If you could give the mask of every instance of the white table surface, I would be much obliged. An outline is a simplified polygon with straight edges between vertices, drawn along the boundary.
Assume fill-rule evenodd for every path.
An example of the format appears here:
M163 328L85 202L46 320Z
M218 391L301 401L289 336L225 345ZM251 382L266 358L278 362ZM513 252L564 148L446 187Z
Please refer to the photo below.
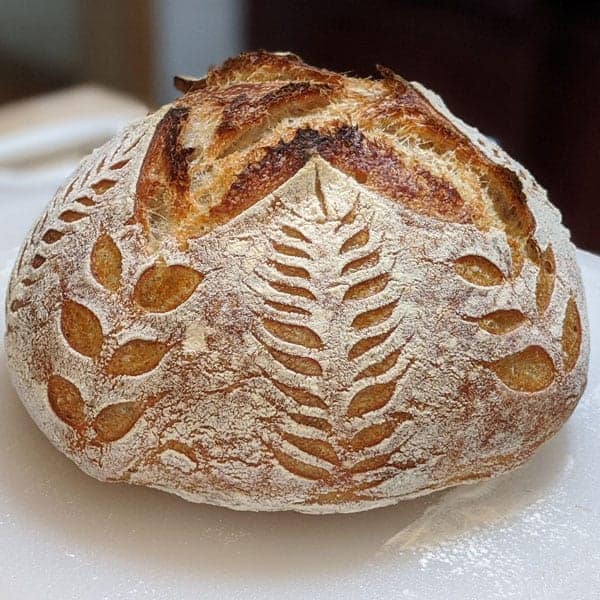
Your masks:
M203 598L309 599L326 598L482 600L508 599L547 600L595 600L600 598L600 418L600 372L600 258L585 252L577 253L585 280L592 334L591 367L587 391L568 424L521 469L491 481L452 489L392 507L353 515L310 516L290 513L254 514L192 504L166 493L120 484L104 484L87 477L47 442L23 409L9 383L3 351L0 362L0 600L143 599L177 600ZM63 164L32 178L3 176L0 164L0 289L3 294L20 240L71 164Z

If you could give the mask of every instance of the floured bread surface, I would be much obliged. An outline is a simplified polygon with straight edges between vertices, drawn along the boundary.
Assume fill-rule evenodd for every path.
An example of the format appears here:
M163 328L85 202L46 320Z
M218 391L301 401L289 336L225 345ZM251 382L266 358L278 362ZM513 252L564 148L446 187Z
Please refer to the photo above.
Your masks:
M309 67L293 55L256 53L233 58L201 80L179 80L182 97L132 126L84 160L70 181L60 189L23 244L8 291L6 347L15 386L30 415L54 444L93 477L156 487L190 499L239 509L350 512L391 504L401 499L499 474L520 465L568 419L584 389L589 359L585 303L573 246L557 212L528 172L476 131L452 116L436 96L382 68L379 80L356 79Z

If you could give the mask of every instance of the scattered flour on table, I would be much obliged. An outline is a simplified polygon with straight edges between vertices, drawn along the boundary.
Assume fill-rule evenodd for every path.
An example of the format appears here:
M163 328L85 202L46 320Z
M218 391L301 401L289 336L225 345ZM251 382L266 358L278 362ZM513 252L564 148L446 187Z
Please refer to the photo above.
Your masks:
M499 531L510 532L516 517L521 521L521 535L533 539L560 533L548 531L547 524L552 512L556 511L564 492L563 486L550 491L541 489L533 482L529 487L527 469L523 469L508 481L506 477L495 478L482 483L455 488L442 495L435 504L427 508L420 517L382 544L381 552L412 551L418 556L419 565L424 569L431 562L444 563L454 566L455 574L461 574L467 564L491 567L492 555L498 552L495 533ZM573 470L574 458L568 455L562 468L562 477L566 476Z

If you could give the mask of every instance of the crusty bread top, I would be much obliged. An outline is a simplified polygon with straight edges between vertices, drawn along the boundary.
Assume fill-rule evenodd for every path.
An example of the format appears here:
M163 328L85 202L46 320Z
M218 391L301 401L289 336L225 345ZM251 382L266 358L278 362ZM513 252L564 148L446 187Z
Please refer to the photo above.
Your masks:
M412 86L383 66L379 68L382 80L356 79L306 65L293 54L245 53L210 71L204 79L188 83L185 94L167 111L157 128L139 181L137 214L149 231L166 227L183 240L210 230L232 219L285 182L316 153L360 183L420 213L459 223L472 223L484 230L492 226L505 230L514 241L517 254L533 231L533 220L516 173L489 160L479 148L442 115Z

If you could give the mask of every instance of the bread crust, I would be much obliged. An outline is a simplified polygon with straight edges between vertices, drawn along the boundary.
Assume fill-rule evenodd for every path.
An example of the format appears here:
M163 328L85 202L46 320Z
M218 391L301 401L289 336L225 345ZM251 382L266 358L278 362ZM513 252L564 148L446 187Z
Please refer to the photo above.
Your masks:
M495 476L520 465L567 420L586 386L589 346L585 301L574 248L556 210L530 174L492 142L452 115L435 94L380 67L381 80L361 80L310 67L294 55L257 52L231 59L201 80L179 79L180 99L132 125L84 160L70 180L57 193L24 242L7 293L6 351L14 385L29 413L53 444L93 477L155 487L192 500L247 510L293 510L316 513L366 510L453 485Z

